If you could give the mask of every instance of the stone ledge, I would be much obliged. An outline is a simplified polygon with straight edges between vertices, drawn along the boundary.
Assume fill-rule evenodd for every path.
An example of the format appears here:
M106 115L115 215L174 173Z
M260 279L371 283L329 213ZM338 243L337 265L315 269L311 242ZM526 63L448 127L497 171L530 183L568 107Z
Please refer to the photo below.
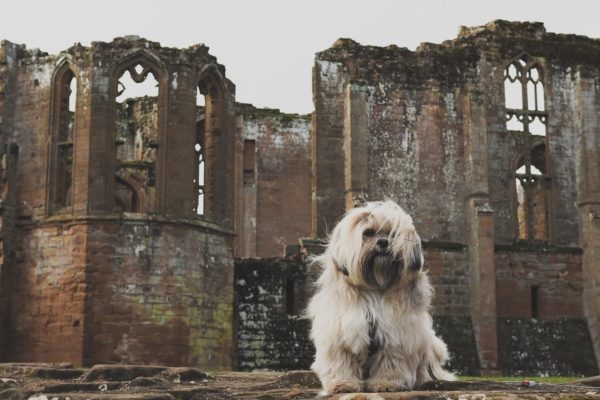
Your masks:
M34 221L21 221L18 223L20 227L27 228L41 226L56 225L60 226L80 224L87 224L99 222L117 222L123 224L150 223L179 226L184 225L201 230L210 231L230 236L236 235L232 230L226 229L221 227L215 223L200 219L177 218L168 216L140 213L125 213L119 214L115 213L107 214L88 214L64 213L47 217Z
M49 369L82 371L65 365L29 364L0 364L0 399L23 400L94 400L117 399L121 400L230 399L313 399L318 397L320 383L311 371L269 372L220 372L210 376L196 368L177 368L162 366L136 365L98 365L89 369L83 377L76 378L52 374L44 378L26 373L32 369ZM486 381L429 382L416 391L388 393L353 393L337 394L326 398L341 400L389 400L418 398L423 399L497 399L539 398L554 399L564 398L575 399L600 399L600 377L591 377L567 384L550 384L525 381L504 382Z

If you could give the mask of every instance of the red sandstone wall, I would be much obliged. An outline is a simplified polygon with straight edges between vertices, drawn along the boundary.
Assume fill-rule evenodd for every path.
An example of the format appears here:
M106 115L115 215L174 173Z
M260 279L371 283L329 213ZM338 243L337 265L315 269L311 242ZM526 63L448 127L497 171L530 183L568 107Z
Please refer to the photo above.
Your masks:
M10 270L10 289L8 325L9 333L6 359L12 361L58 362L71 361L80 363L83 357L83 345L86 319L84 315L86 295L85 262L85 238L86 226L79 224L70 225L58 222L36 227L22 227L17 239L15 263Z
M280 113L278 110L258 109L245 105L237 105L244 139L256 141L255 167L254 172L244 170L244 230L241 234L244 247L243 257L267 257L282 256L285 245L298 243L298 238L311 236L311 212L310 193L311 187L310 116Z
M468 317L470 312L469 305L469 273L466 249L455 249L451 250L443 249L438 249L429 247L425 249L424 254L425 263L424 268L428 273L431 282L434 287L435 292L432 304L432 313L435 315L452 316L464 316Z
M386 81L368 91L368 100L370 104L367 127L368 137L368 199L379 200L388 196L394 199L411 214L422 238L465 243L464 184L464 141L462 123L459 117L461 97L459 89L417 90L407 88L395 82Z
M233 290L233 259L223 236L205 230L183 225L156 223L140 220L96 222L88 226L88 254L86 279L89 284L88 292L89 300L86 305L86 337L84 362L89 365L102 362L157 363L172 365L195 365L213 369L231 369Z
M176 365L195 365L213 369L231 368L233 293L233 259L222 234L204 228L141 220L106 220L94 222L75 222L71 226L68 221L36 228L24 229L19 239L16 265L11 276L10 328L8 361L69 362L87 365L110 362L153 363Z
M532 318L532 286L538 286L538 310L540 319L583 318L583 293L582 254L575 252L551 252L543 253L532 250L528 251L500 250L496 252L495 261L496 265L497 305L498 317Z
M10 101L3 119L6 124L2 132L7 142L19 144L20 161L18 169L18 182L19 214L29 216L35 214L40 215L45 212L48 145L51 86L51 81L57 57L49 57L45 60L50 62L36 62L35 57L40 55L39 51L26 52L24 46L5 43L6 65L1 66L9 75L8 80L4 82L6 94L10 96Z

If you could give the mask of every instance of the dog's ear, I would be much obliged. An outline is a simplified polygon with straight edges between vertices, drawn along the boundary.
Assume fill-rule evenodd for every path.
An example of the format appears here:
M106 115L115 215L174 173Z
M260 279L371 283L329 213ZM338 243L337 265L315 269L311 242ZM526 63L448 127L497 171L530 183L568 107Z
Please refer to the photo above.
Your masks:
M417 271L421 269L423 265L424 261L422 251L420 238L416 232L412 231L405 236L402 251L405 267L410 271Z
M417 271L421 269L424 261L423 258L420 241L419 241L417 245L413 246L411 255L407 261L407 268L412 271Z

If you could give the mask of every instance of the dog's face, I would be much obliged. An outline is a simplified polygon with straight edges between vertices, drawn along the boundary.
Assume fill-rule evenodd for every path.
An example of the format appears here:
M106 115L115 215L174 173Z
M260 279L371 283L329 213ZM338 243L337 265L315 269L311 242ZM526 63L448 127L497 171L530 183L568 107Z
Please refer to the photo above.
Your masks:
M423 261L419 236L417 234L410 216L403 211L401 207L391 201L384 202L372 202L349 211L335 228L330 239L328 250L339 273L356 286L378 289L387 289L404 277L408 277L421 269Z

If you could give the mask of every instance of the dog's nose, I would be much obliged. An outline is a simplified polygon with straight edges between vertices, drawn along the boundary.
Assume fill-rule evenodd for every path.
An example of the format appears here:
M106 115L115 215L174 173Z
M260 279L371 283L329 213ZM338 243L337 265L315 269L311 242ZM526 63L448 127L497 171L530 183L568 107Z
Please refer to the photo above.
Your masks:
M384 238L379 238L377 241L377 245L381 247L382 248L387 248L388 244L388 239Z

